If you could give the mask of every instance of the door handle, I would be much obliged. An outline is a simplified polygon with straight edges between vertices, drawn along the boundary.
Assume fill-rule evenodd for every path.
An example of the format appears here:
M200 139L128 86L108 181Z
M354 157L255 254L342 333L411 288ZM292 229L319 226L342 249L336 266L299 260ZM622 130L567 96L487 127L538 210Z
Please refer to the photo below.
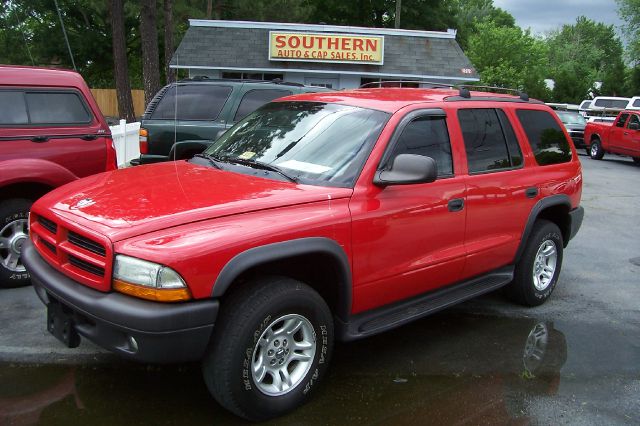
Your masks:
M527 198L535 198L538 194L539 193L538 188L534 187L532 187L527 189L526 188L525 194Z
M625 135L629 135L629 133L627 132L622 133Z
M448 202L448 209L450 212L454 212L461 211L464 207L464 201L461 197L457 199L453 199Z
M33 142L39 143L46 142L50 139L49 138L48 136L33 136L31 139L32 143Z
M81 136L82 141L83 140L90 141L95 140L97 139L97 135L89 134Z

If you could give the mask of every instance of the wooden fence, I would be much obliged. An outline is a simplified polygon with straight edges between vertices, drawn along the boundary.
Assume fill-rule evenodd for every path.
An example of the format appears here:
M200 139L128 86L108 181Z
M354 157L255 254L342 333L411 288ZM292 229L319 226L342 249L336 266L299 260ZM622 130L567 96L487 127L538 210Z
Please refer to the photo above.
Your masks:
M119 117L117 98L115 89L90 89L103 115L107 117ZM144 98L144 90L131 90L135 116L140 117L144 112L145 107Z

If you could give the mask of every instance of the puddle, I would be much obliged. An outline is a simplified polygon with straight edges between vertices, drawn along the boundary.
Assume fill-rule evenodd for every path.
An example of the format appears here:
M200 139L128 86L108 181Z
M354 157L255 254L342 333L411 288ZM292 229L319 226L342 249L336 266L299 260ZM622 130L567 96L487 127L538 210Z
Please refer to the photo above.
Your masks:
M637 412L640 376L640 347L637 340L638 327L598 326L563 321L555 323L533 320L445 313L428 318L393 331L364 340L337 346L329 375L310 403L290 415L272 422L279 425L374 424L512 424L550 424L578 422L639 424L640 418ZM133 424L243 424L241 420L226 412L211 399L201 378L199 365L151 366L119 361L110 365L74 366L0 364L0 424L94 425Z

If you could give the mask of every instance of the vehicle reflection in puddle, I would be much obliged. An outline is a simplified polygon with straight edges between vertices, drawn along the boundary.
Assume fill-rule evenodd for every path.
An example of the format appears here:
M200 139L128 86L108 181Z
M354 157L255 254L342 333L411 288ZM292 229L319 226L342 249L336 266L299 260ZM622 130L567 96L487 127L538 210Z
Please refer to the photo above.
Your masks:
M422 419L431 424L527 424L535 420L526 403L533 398L555 396L561 381L561 370L567 360L566 336L549 322L451 313L443 313L371 338L337 346L329 376L310 403L274 424L370 424L374 423L413 424ZM75 366L0 365L0 424L138 424L238 424L243 422L222 409L211 399L201 378L199 365L150 366L118 361L108 365Z

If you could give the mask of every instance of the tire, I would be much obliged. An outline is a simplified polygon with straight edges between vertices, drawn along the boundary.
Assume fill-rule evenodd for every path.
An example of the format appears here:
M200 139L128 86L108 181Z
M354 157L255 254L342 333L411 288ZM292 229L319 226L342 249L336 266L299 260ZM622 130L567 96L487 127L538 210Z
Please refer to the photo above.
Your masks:
M331 312L322 298L316 291L301 282L283 277L270 277L253 283L248 283L224 300L218 318L209 348L203 362L203 376L210 393L224 407L239 416L252 421L262 421L282 415L293 410L307 401L326 372L333 346L333 325ZM293 332L292 337L278 336L278 332L288 328ZM289 373L290 387L285 384L281 370ZM296 354L310 358L297 360L292 357ZM277 333L269 338L270 331Z
M601 142L599 139L594 139L591 144L589 148L589 156L593 159L597 160L601 160L602 159L604 155L604 151L602 147Z
M634 164L639 165L640 165L640 157L633 157L633 160Z
M28 199L8 199L0 202L0 288L9 288L23 286L30 284L30 277L20 259L20 253L22 246L28 239L28 214L33 201Z
M539 306L549 298L555 287L561 270L563 255L563 239L560 230L556 224L545 220L538 220L535 224L524 251L515 268L514 279L506 288L507 295L514 301L525 306Z

